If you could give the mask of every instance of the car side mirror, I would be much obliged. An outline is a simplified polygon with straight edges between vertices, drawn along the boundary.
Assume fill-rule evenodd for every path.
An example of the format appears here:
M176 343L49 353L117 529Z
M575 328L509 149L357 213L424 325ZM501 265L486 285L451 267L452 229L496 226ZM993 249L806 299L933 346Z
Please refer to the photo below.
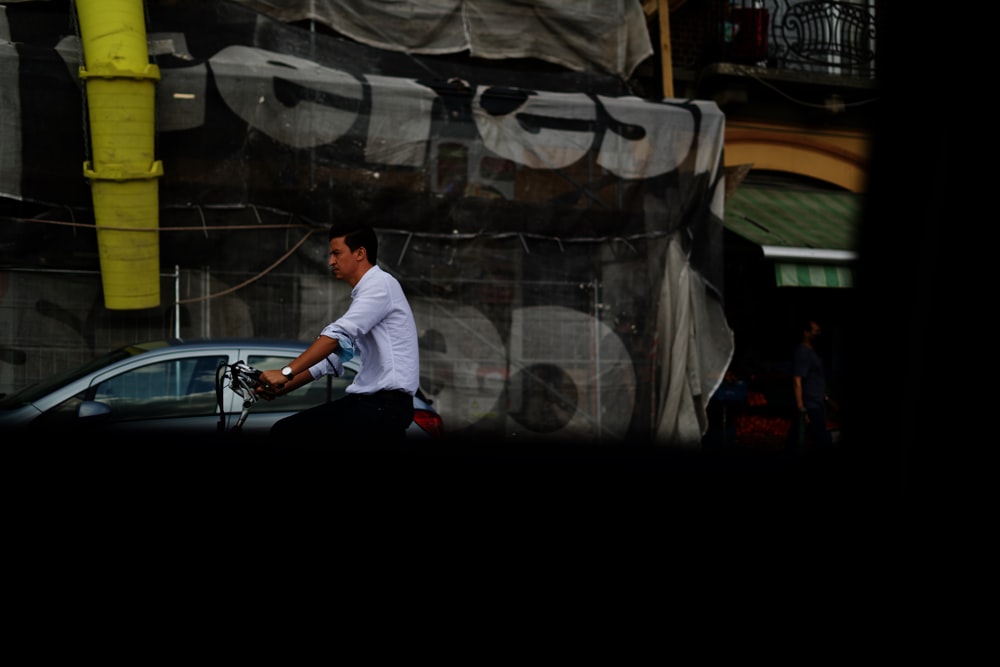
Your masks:
M93 421L111 414L111 407L104 403L96 401L82 401L77 410L77 414L78 418Z

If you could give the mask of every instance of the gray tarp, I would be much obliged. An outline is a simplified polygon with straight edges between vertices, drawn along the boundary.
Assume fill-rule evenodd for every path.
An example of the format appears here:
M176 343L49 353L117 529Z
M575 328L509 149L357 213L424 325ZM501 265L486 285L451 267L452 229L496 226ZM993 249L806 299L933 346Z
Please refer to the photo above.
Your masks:
M511 2L507 0L421 0L417 2L359 2L351 0L236 0L242 4L285 22L314 20L362 43L382 49L421 54L449 54L467 51L473 57L490 59L535 58L580 71L593 69L628 79L637 65L653 54L644 13L638 0L602 0L598 2L581 2L577 0L535 0L531 2Z

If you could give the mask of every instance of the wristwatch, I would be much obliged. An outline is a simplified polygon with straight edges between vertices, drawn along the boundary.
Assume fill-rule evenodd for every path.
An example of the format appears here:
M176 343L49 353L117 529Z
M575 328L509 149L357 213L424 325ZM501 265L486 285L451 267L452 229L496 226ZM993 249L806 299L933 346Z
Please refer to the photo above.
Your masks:
M281 369L282 374L287 381L289 381L293 378L294 374L293 370L290 366L286 366Z

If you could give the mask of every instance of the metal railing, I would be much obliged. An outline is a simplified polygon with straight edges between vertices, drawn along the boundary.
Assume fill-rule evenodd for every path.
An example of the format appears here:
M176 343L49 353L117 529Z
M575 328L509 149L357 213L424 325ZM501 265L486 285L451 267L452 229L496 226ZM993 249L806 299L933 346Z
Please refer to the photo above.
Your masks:
M771 68L804 71L859 78L874 78L876 61L876 30L874 0L718 0L715 16L709 19L717 23L718 56L722 60Z

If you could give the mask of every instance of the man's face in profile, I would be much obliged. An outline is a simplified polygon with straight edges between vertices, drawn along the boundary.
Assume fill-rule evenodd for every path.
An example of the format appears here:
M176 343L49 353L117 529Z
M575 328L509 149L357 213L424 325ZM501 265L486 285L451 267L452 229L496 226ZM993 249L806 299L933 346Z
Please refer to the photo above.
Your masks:
M354 286L363 274L366 267L366 252L363 246L353 251L346 245L344 237L337 237L330 240L329 249L329 269L336 279L342 280Z

